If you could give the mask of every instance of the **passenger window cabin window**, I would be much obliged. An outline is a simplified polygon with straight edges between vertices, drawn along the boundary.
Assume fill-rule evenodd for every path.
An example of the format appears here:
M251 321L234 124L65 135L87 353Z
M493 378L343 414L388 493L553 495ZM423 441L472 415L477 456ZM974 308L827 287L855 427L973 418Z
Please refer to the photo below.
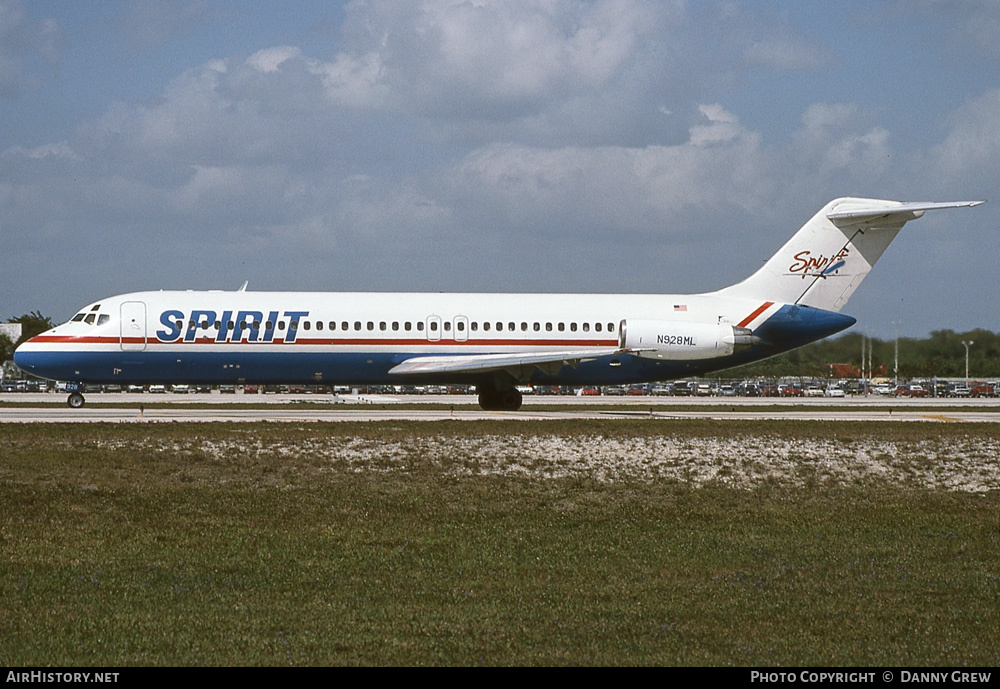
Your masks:
M561 322L559 323L558 324L558 331L560 332L564 332L565 330L565 324Z
M478 331L478 323L476 322L472 322L470 326L471 331L475 332Z
M516 326L514 322L509 322L508 325L508 330L512 332L516 330Z
M570 331L572 332L576 332L577 330L577 324L574 322L570 324Z
M321 331L322 330L323 330L324 325L322 321L317 321L316 325L316 329Z
M602 328L602 324L600 323L596 323L595 325L595 329L597 332L601 332Z
M536 322L534 322L533 325L533 330L536 332L540 331L540 323Z
M387 327L386 322L380 322L379 325L379 330L382 331L386 331Z
M526 332L528 328L528 326L527 322L522 322L521 325L521 330Z
M331 320L328 324L328 329L332 331L336 331L336 322Z
M311 322L307 321L306 320L303 324L305 330L310 330L311 326Z
M394 331L398 331L399 329L399 322L394 322L396 321L392 322L392 330Z
M369 321L368 323L367 321L367 330L369 331L373 331L374 329L374 322Z
M357 321L354 323L354 327L355 331L361 331L362 327L361 321Z
M408 321L404 323L404 330L408 332L411 331L411 322Z
M278 330L283 331L285 328L285 322L280 320L277 324L278 328Z
M582 326L584 332L589 332L590 328L590 324L588 323L583 323Z
M449 321L445 321L443 325L444 332L445 331L450 332L451 330L451 324Z
M437 331L437 323L432 321L430 324L430 330L433 331Z
M420 321L416 323L416 328L419 332L424 330L424 322Z
M552 323L548 322L545 325L546 332L547 331L552 331Z
M614 330L614 325L613 323L609 323L608 322L607 327L608 332L613 332Z
M456 325L456 329L459 331L463 331L464 333L465 327L465 323L460 321Z

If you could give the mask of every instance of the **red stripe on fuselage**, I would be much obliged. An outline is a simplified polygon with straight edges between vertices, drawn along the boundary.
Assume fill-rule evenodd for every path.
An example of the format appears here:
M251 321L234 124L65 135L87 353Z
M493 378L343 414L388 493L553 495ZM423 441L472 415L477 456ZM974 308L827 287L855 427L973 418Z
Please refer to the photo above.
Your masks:
M773 305L773 302L765 302L745 318L738 324L738 327L745 327L754 320L761 314Z

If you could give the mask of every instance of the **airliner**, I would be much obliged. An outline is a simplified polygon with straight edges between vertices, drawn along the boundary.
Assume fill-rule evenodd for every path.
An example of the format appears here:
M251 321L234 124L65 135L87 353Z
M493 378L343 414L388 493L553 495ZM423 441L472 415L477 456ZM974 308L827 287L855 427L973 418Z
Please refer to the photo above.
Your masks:
M110 297L85 306L68 321L26 341L15 351L14 362L27 374L68 382L69 407L82 407L84 384L357 384L474 385L483 410L512 411L521 408L521 385L585 386L634 384L697 376L770 357L835 334L857 322L840 311L904 224L931 210L976 206L984 202L905 202L849 197L830 201L755 273L743 281L713 292L686 295L610 294L364 293L279 292L229 291L145 291Z

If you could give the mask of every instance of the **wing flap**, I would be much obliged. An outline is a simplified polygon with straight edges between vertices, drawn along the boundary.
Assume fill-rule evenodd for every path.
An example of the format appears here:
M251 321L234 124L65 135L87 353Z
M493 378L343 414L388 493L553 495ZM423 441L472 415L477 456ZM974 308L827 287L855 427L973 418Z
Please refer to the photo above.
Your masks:
M554 374L566 365L576 367L579 363L622 352L615 346L590 350L568 350L560 351L465 355L432 355L413 357L402 362L388 371L391 375L411 375L453 373L482 373L496 371L506 371L519 380L527 379L533 370L537 369L549 374Z

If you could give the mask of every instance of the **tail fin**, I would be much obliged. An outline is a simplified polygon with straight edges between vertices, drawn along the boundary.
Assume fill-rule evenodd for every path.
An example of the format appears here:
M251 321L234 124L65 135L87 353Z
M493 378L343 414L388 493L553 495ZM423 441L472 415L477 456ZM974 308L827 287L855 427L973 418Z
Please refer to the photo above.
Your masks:
M719 294L763 299L778 302L799 304L839 312L905 223L920 217L928 210L977 206L984 201L931 203L927 202L904 203L893 201L859 198L840 198L830 202L812 218L756 273L740 283L720 290Z

